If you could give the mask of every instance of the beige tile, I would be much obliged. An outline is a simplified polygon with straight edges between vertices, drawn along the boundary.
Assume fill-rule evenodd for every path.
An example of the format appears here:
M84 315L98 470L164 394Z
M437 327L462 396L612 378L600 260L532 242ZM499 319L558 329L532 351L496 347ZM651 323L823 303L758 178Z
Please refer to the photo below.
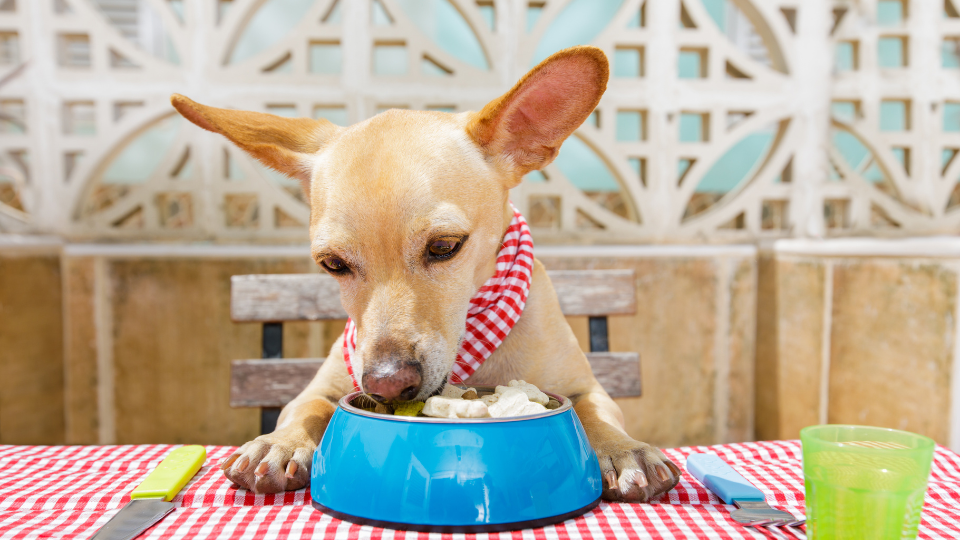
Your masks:
M321 349L323 352L324 357L328 355L331 349L338 339L343 335L346 324L346 320L332 320L321 323L321 330L322 342Z
M232 359L260 357L261 329L259 324L239 324L231 322L229 312L229 276L237 274L314 272L313 263L308 260L235 260L172 259L168 260L117 260L109 265L112 290L116 409L116 438L119 443L183 443L240 444L259 434L259 412L254 409L230 409L229 404L229 367Z
M590 352L589 325L589 317L583 316L568 316L566 319L576 337L582 351L586 352Z
M733 269L729 285L730 312L728 317L729 323L728 354L729 361L728 406L725 442L738 442L754 440L754 384L756 351L757 267L755 259L735 259L728 262Z
M66 438L68 444L99 444L97 350L97 342L95 316L95 297L94 258L63 257L64 279L64 356L65 384L64 391Z
M948 444L951 370L957 315L957 273L938 262L883 260L844 261L835 266L829 397L829 422L874 425L911 431L930 436L942 444Z
M819 423L820 385L820 374L822 362L822 347L824 303L824 267L820 261L802 261L780 260L776 266L777 297L776 302L778 317L776 372L777 428L772 434L774 439L795 439L799 437L799 430L806 426Z
M14 257L0 257L0 444L64 444L62 295L60 260L58 256L18 256Z
M323 338L323 323L315 321L291 321L283 324L283 357L288 358L317 358L326 356L326 351L321 350Z
M778 331L780 327L777 296L777 263L774 255L769 252L760 252L758 260L756 331L756 353L754 383L755 415L755 435L758 440L778 439L780 426L779 364L778 359L779 346Z
M615 316L609 318L611 351L638 351L641 356L643 396L639 398L625 398L617 400L624 412L628 432L635 438L660 446L675 446L693 444L711 444L715 442L714 399L718 270L714 260L703 258L600 259L540 258L548 269L634 268L637 273L638 313L633 316Z

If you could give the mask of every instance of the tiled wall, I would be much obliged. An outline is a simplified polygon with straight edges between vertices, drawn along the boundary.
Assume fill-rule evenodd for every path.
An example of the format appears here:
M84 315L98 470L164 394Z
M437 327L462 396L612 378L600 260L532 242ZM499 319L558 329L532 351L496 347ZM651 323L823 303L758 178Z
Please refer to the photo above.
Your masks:
M4 254L0 253L0 443L14 442L25 444L61 444L65 442L64 419L63 322L61 306L62 298L60 259L56 254L31 252Z
M643 397L618 400L626 415L628 432L636 438L664 446L703 444L753 439L753 378L755 319L756 251L750 247L698 248L546 248L538 249L538 256L548 269L581 269L630 268L636 271L638 312L635 316L610 317L611 350L640 352ZM574 329L582 325L584 336L586 323L574 320Z
M0 257L0 289L3 295L0 328L19 320L25 334L0 350L3 368L28 374L37 383L11 394L7 376L0 383L0 419L29 407L42 422L28 422L30 428L4 421L0 442L86 443L198 442L239 445L257 434L260 418L255 410L231 409L228 404L230 360L260 356L260 326L232 323L229 314L229 277L236 274L313 272L313 263L304 255L292 255L290 250L186 250L171 253L68 246L61 252ZM733 247L702 250L660 248L596 249L573 256L556 247L539 250L548 268L636 268L639 314L610 318L611 350L641 351L644 397L621 400L630 432L637 438L662 445L702 444L751 438L755 260L754 248ZM285 325L285 357L317 357L336 339L342 324L299 323ZM586 319L571 317L571 323L586 347ZM36 290L53 296L40 303ZM49 277L35 269L48 266ZM32 403L39 401L44 405L34 410ZM41 317L50 324L34 324ZM43 346L26 347L21 341Z
M958 277L960 273L960 240L951 238L913 240L839 240L827 242L782 241L760 255L757 374L757 438L796 438L801 427L822 422L878 425L922 433L957 449L960 433L954 425L957 390L954 374L958 348Z
M619 400L633 437L663 446L796 437L801 427L826 421L881 425L929 434L940 443L958 447L955 378L960 239L910 241L836 240L823 242L782 241L761 250L746 246L540 247L537 256L551 269L630 268L637 270L638 314L610 318L611 350L640 352L644 396ZM239 445L258 433L257 411L229 408L229 361L260 356L260 325L232 323L229 316L229 277L236 274L313 272L313 263L296 248L187 248L51 245L44 247L0 247L0 443L108 443L195 442ZM285 357L321 356L340 333L343 324L299 323L285 325ZM586 319L569 318L572 327L586 348Z

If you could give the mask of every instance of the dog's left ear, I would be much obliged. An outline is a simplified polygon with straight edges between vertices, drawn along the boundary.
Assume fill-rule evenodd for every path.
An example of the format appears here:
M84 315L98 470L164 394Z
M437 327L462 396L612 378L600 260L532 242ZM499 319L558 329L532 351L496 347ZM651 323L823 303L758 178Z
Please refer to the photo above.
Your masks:
M263 113L216 108L200 104L182 95L173 94L170 102L182 116L202 128L222 135L265 165L300 181L308 197L311 171L311 157L342 129L328 121L305 118L289 118Z
M604 53L596 47L580 46L561 50L543 61L522 78L509 92L485 106L483 110L473 115L466 130L488 156L506 167L509 179L507 188L516 187L525 173L545 167L555 158L563 141L581 125L596 107L606 88L609 75L608 61Z

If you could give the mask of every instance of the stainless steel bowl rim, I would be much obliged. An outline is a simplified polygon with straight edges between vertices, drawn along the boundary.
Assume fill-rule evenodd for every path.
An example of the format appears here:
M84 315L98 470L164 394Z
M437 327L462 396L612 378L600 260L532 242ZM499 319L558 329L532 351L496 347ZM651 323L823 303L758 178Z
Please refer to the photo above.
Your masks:
M340 399L338 403L340 409L347 413L388 421L415 423L469 424L481 424L524 421L544 418L564 413L573 407L572 403L567 397L541 390L550 397L560 402L560 407L543 413L531 415L496 418L469 418L465 419L457 418L414 417L393 415L371 412L353 406L349 402L363 393L359 391L353 392ZM482 391L494 392L496 387L478 385L469 387Z

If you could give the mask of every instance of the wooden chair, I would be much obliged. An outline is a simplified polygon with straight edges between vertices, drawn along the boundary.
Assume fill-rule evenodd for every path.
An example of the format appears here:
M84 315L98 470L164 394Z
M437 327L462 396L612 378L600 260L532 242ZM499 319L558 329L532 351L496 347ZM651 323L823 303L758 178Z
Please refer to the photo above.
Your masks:
M231 407L261 407L261 433L274 431L280 408L301 392L316 373L324 359L282 359L282 323L286 321L301 321L340 320L348 318L340 303L338 285L335 279L324 274L233 275L231 282L231 315L234 322L263 322L262 359L233 361L231 372ZM641 395L639 354L632 352L609 352L607 316L636 313L634 270L592 270L587 271L549 271L563 314L570 316L588 316L590 352L586 355L598 380L612 397L633 397Z

